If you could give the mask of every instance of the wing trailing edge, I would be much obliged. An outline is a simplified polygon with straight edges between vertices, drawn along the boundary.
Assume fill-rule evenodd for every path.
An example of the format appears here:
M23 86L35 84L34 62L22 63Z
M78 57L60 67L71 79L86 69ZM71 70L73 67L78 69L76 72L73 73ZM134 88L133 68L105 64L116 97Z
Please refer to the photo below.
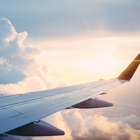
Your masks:
M140 52L138 55L128 66L118 77L119 79L126 80L130 80L134 74L140 63Z

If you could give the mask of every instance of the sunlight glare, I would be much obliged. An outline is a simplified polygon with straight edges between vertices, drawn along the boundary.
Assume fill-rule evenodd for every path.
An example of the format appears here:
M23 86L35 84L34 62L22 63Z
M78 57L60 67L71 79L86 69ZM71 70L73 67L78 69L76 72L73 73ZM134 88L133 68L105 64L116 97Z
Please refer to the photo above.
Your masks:
M116 47L112 46L111 45L110 50L115 50L115 48Z
M80 67L81 67L87 70L87 71L91 71L104 72L108 72L116 68L117 66L117 60L114 59L112 55L107 52L103 52L105 53L102 53L99 55L98 56L96 59L83 61L79 63Z

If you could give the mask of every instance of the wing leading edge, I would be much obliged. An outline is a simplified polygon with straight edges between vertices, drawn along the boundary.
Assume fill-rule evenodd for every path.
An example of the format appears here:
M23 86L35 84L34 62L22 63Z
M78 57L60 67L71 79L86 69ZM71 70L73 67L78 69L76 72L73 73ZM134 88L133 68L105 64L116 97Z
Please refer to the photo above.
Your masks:
M93 108L101 106L105 106L105 104L108 104L108 106L112 106L112 104L99 100L99 102L95 101L96 100L91 98L101 94L102 94L109 90L118 86L130 80L134 74L140 63L140 53L122 73L116 78L108 80L102 80L79 85L72 86L55 89L42 91L28 93L20 95L9 96L1 97L0 100L0 134L10 131L19 127L22 131L22 126L30 126L31 128L31 123L39 121L42 118L50 115L61 110L71 107L87 108ZM84 105L89 105L90 107L86 106Z

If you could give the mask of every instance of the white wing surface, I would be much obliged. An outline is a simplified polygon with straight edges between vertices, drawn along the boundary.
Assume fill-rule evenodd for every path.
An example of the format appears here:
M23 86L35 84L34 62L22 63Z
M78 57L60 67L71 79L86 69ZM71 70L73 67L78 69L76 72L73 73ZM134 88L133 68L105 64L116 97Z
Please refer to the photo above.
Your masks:
M101 100L94 99L97 95L102 94L109 90L122 84L130 80L137 68L139 64L140 60L140 53L122 73L119 77L109 80L101 80L84 84L66 87L53 89L49 90L33 92L29 93L9 96L0 97L0 134L5 134L9 132L9 134L22 135L33 136L54 135L59 135L59 133L56 133L52 134L52 131L54 131L58 128L54 128L48 124L43 124L42 126L42 122L39 124L40 128L40 134L36 134L35 129L35 125L36 127L37 123L40 119L50 115L61 110L71 107L80 108L90 108L103 107L112 106L112 104ZM20 134L21 130L26 132L27 131L29 127L33 134L29 134L29 130L27 134ZM45 130L45 127L49 134L44 134L43 130ZM34 131L35 133L32 132Z

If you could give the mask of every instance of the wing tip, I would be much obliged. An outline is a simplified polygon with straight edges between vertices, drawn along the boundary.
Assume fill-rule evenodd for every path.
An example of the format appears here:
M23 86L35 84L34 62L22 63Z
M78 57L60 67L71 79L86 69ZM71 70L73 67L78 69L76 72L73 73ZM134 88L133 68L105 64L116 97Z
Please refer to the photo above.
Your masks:
M140 63L140 52L137 56L128 66L118 77L119 79L126 80L130 80L134 74L138 67Z

